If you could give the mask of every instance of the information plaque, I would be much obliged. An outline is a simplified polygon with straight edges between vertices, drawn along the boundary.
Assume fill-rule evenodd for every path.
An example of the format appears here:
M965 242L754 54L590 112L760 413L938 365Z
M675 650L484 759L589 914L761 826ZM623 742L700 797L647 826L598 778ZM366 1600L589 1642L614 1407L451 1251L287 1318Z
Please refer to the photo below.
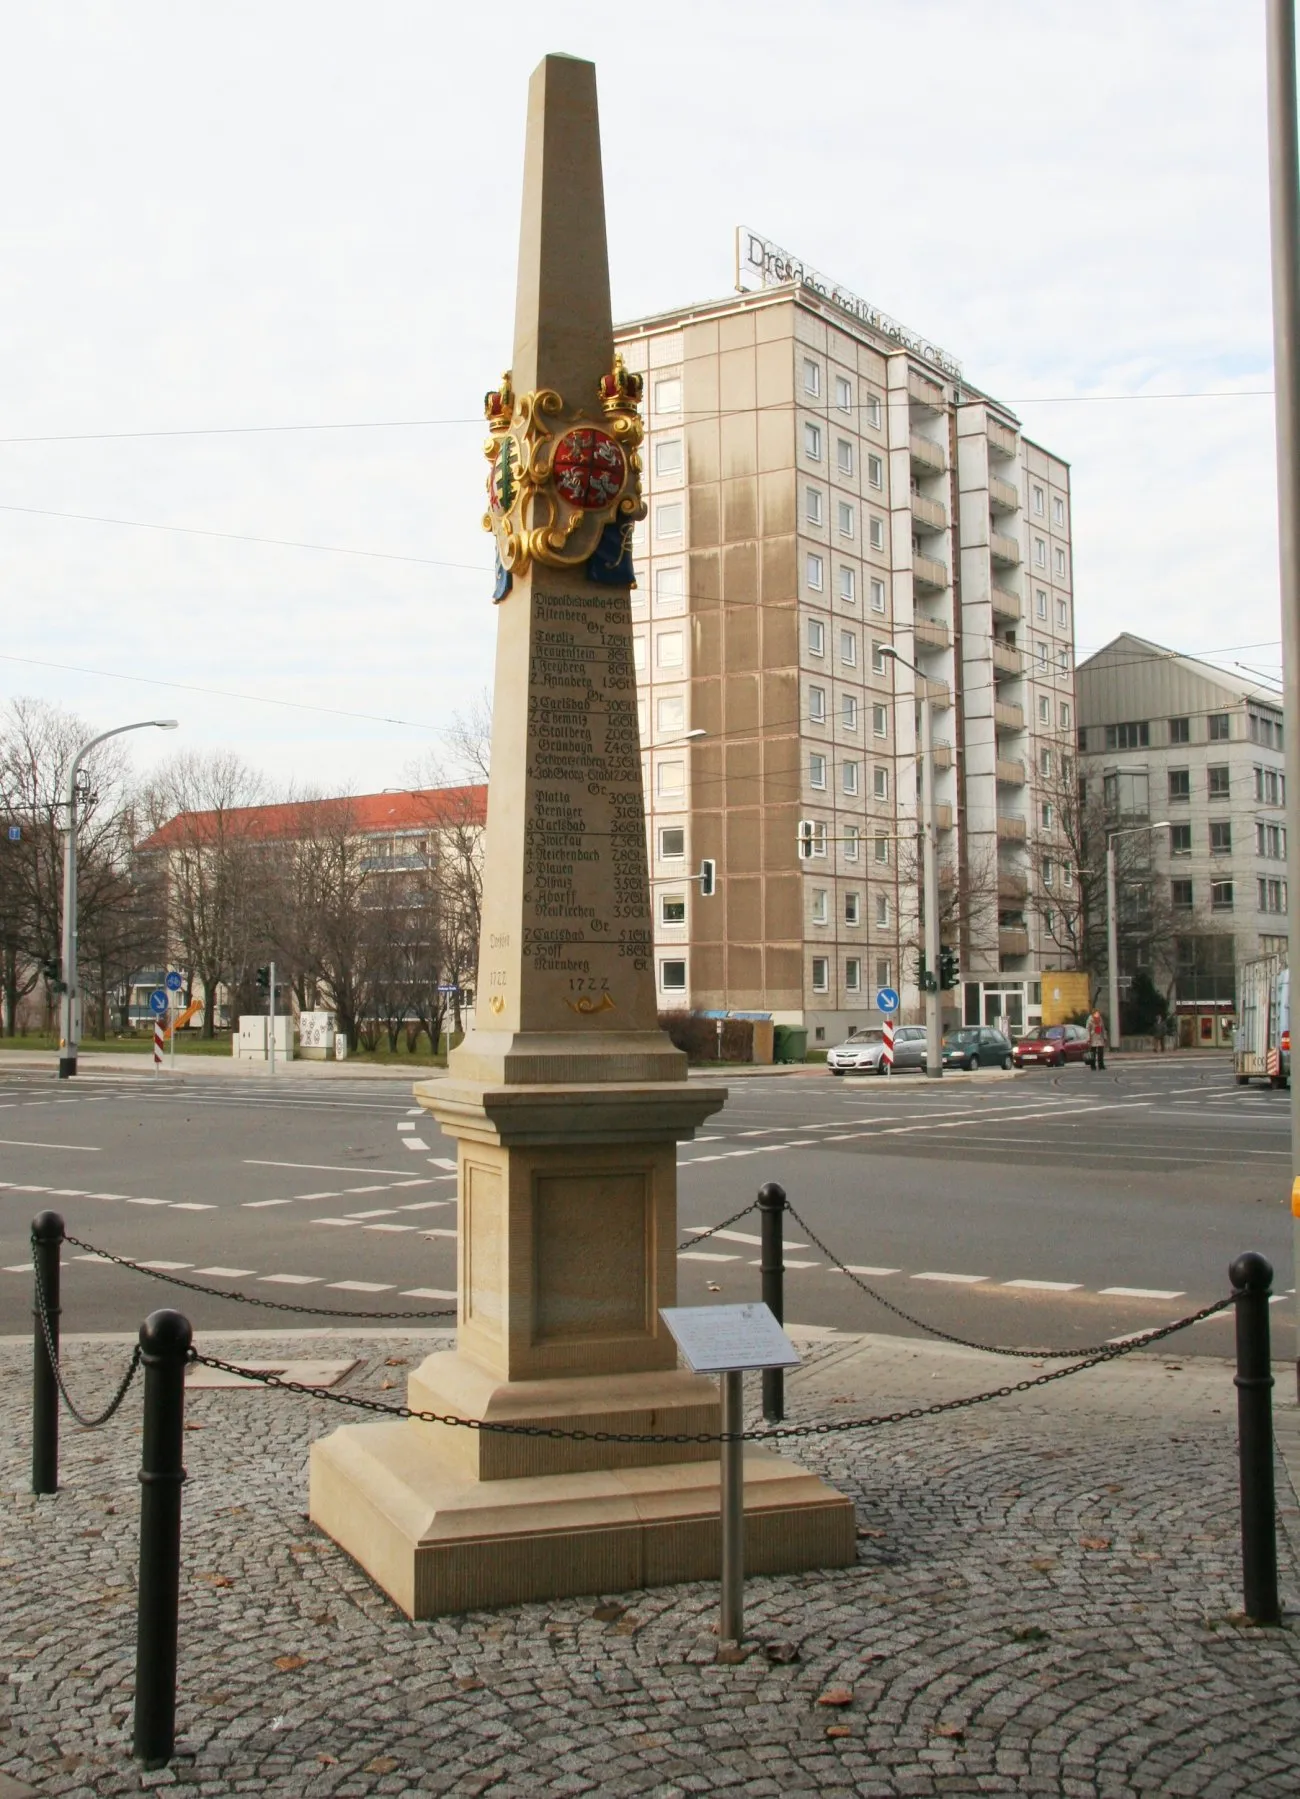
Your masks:
M798 1366L800 1357L766 1303L757 1302L749 1304L661 1309L660 1314L692 1371L701 1374L753 1371Z

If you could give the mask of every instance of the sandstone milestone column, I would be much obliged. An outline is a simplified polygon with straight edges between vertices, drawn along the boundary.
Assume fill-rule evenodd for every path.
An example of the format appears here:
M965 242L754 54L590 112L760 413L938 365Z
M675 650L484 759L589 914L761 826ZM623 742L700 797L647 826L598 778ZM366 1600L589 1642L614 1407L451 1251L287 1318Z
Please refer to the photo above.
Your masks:
M513 367L485 403L490 433L487 524L497 544L497 657L476 1029L451 1056L448 1079L415 1088L420 1102L459 1143L458 1349L430 1356L408 1383L411 1408L491 1422L659 1434L718 1430L717 1389L676 1367L676 1349L658 1314L676 1301L676 1144L723 1104L726 1091L687 1082L685 1060L658 1028L630 611L632 525L641 517L639 379L624 370L613 349L594 66L549 55L530 83ZM311 1514L415 1616L471 1605L648 1583L710 1571L717 1555L717 1447L578 1443L415 1423L344 1428L312 1449ZM816 1479L768 1454L747 1458L750 1565L774 1570L853 1560L853 1507Z

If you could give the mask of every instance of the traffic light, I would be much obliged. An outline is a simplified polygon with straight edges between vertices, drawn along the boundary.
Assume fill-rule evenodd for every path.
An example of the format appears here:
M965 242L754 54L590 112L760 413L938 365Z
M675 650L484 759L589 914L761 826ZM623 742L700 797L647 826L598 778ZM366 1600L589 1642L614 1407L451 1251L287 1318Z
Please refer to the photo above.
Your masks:
M701 897L712 897L716 890L716 862L711 859L702 859L699 879Z
M918 958L918 985L921 992L926 994L938 991L938 984L933 974L929 972L924 955L920 954Z
M51 957L46 959L42 966L43 977L52 990L57 993L62 993L67 990L61 977L62 973L60 960Z
M950 990L958 984L958 960L956 952L950 946L941 946L940 958L939 987L944 990Z
M269 992L270 984L270 965L265 965L257 968L255 977L256 985L259 991L264 993Z

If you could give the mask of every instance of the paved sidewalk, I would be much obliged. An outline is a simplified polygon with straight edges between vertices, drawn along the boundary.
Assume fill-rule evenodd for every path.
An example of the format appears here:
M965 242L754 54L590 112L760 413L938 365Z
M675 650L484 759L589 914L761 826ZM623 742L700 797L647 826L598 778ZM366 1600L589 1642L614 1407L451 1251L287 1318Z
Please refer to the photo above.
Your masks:
M1291 1799L1300 1789L1300 1528L1295 1493L1279 1463L1285 1629L1253 1630L1240 1621L1232 1371L1225 1363L1150 1353L1003 1402L871 1431L803 1439L799 1457L853 1494L859 1509L860 1559L853 1569L748 1582L746 1661L716 1662L716 1584L596 1596L412 1625L304 1518L306 1447L343 1415L326 1401L255 1391L193 1392L188 1409L179 1727L183 1754L167 1772L143 1777L129 1761L139 1400L94 1436L66 1429L61 1495L37 1502L27 1492L29 1370L23 1346L0 1341L0 1634L9 1685L0 1696L0 1770L43 1795L101 1799L158 1783L214 1796L417 1795L836 1795L1250 1795ZM907 1338L819 1338L791 1388L792 1416L837 1418L922 1404L1035 1375L1037 1367ZM431 1337L280 1333L204 1339L223 1356L361 1357L347 1389L396 1399ZM65 1354L75 1391L93 1403L124 1362L127 1339L71 1340ZM834 1687L851 1694L843 1707L820 1703ZM1279 1370L1279 1400L1292 1396L1289 1371Z

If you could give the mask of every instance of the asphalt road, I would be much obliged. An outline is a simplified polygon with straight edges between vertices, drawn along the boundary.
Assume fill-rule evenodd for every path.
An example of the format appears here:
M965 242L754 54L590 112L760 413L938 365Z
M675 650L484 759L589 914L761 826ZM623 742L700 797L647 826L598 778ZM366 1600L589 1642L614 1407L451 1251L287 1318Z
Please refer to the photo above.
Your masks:
M1288 1094L1234 1086L1227 1058L1174 1057L1119 1063L1098 1076L1083 1068L927 1082L799 1076L735 1079L728 1104L680 1154L679 1215L682 1238L737 1211L765 1180L779 1180L813 1233L892 1304L943 1329L990 1343L1079 1347L1169 1321L1225 1293L1232 1256L1254 1247L1274 1261L1279 1294L1292 1288ZM176 1304L202 1329L329 1325L331 1311L425 1312L455 1305L455 1148L415 1105L406 1082L350 1079L344 1072L250 1080L208 1074L84 1073L62 1085L46 1072L0 1071L0 1334L30 1330L29 1219L51 1207L83 1241L224 1291L323 1310L306 1318L182 1292L69 1248L64 1265L64 1331L131 1330L151 1308ZM793 1221L787 1233L787 1317L802 1324L912 1334L915 1329L860 1291ZM736 1300L758 1295L756 1217L680 1258L681 1303ZM1227 1353L1232 1326L1214 1319L1176 1340L1178 1353ZM1294 1354L1293 1302L1274 1306L1276 1353Z

